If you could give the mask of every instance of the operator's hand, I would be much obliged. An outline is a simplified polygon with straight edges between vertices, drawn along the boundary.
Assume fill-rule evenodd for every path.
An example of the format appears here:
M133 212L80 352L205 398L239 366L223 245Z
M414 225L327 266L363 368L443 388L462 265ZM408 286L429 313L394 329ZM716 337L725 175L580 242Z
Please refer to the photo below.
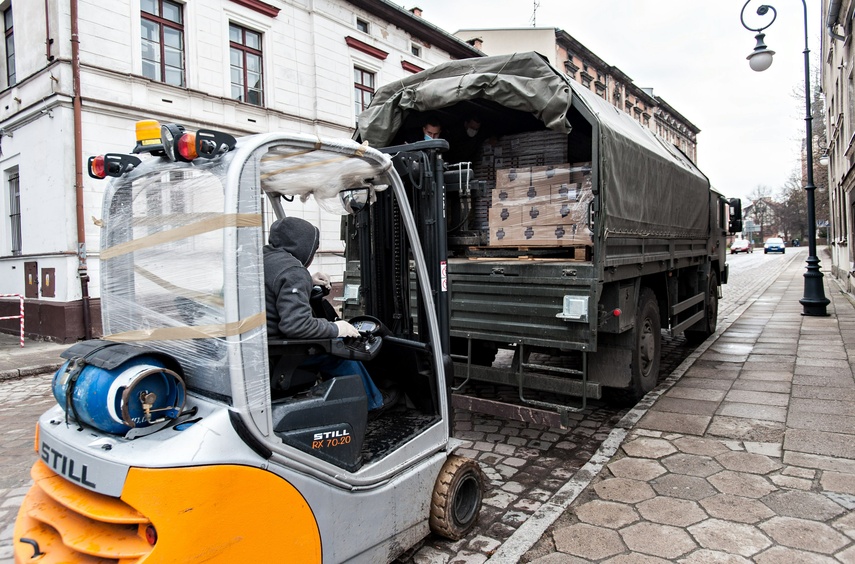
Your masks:
M334 322L334 323L338 329L338 337L351 338L356 338L360 337L359 331L352 325L348 322L344 320L339 320Z
M331 288L330 278L328 274L321 272L315 272L312 276L313 285L319 286L329 291Z

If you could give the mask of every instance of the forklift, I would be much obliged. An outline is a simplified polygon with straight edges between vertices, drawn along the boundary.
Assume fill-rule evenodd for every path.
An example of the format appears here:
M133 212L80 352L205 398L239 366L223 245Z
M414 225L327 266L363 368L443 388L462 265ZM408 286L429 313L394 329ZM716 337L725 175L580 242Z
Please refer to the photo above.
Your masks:
M66 361L52 379L57 404L41 416L36 426L33 483L17 516L13 537L15 563L75 562L136 564L146 562L392 562L432 533L457 540L475 525L482 502L484 477L477 462L454 453L462 442L451 438L449 330L441 322L443 264L426 256L431 216L421 217L389 156L350 139L328 140L301 134L269 133L237 139L221 132L146 121L137 125L137 144L131 154L115 153L89 158L89 175L111 180L104 193L100 255L103 338L76 343L62 354ZM271 222L287 215L324 222L320 232L340 231L342 241L322 241L323 259L332 265L345 248L351 249L341 305L360 338L297 340L267 335L262 251ZM306 367L322 355L360 361L375 380L401 389L404 400L377 415L369 414L366 394L358 375L325 376Z

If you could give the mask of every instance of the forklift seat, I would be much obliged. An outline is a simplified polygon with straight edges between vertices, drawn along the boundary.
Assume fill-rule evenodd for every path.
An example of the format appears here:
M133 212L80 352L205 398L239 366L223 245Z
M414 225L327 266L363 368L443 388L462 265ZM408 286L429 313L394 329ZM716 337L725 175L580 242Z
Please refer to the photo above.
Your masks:
M329 353L329 339L280 339L270 338L268 342L268 353L270 369L270 378L271 390L278 397L293 395L307 389L318 382L318 375L316 371L300 367L308 359Z

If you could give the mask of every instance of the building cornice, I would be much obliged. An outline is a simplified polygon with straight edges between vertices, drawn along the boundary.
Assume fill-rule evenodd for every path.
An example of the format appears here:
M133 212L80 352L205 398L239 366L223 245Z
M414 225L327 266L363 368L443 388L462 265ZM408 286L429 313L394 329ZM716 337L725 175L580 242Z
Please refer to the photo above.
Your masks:
M400 28L414 37L418 38L447 52L451 57L459 59L478 57L483 57L484 53L474 47L414 14L386 0L346 0L351 4Z
M388 56L389 53L364 42L351 36L346 36L345 41L348 46L359 51L381 60L385 60Z
M234 3L246 7L259 13L272 18L276 18L281 10L276 7L259 0L230 0Z

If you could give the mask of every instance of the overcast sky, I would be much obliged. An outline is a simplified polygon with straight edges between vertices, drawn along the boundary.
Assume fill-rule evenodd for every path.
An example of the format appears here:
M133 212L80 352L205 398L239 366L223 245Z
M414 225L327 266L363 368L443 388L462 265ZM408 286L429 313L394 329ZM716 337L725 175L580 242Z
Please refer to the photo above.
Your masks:
M804 23L802 3L794 0L779 0L773 4L777 10L777 19L766 32L766 43L776 54L772 66L762 74L750 70L746 58L755 45L754 34L740 25L743 0L539 0L535 22L537 27L555 27L563 29L606 62L619 68L641 87L650 88L702 131L698 137L698 165L717 189L729 197L747 198L759 184L767 186L776 195L792 173L800 168L800 147L805 134L804 75ZM413 0L415 4L403 4L408 9L419 5L425 19L451 33L460 29L532 27L533 0L497 0L469 2L458 0ZM818 64L820 50L820 1L808 0L808 38L812 66ZM768 22L755 14L760 1L752 1L746 10L746 20L756 28Z

